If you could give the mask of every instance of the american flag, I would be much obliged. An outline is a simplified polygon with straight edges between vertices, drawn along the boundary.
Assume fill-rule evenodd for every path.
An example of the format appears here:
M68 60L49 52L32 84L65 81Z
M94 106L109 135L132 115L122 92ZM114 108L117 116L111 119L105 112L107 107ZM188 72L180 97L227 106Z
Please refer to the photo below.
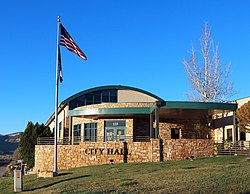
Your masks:
M66 47L68 50L76 54L81 58L85 60L87 60L87 58L85 54L83 52L77 45L67 31L63 26L64 25L60 24L61 31L60 36L60 42L59 44Z
M59 67L58 71L59 69L59 74L60 82L64 81L63 80L63 74L62 70L61 59L60 48L58 48L58 69Z

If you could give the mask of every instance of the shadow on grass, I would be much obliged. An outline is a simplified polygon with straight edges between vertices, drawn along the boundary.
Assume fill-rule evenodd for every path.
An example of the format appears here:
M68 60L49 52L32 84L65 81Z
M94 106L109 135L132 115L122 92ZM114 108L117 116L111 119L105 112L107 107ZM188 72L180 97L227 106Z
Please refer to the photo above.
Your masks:
M64 173L60 173L56 176L63 176L71 174L74 174L72 173L66 172Z
M191 166L189 167L184 167L181 169L188 169L186 170L193 169L197 168L198 167Z
M84 175L82 176L74 177L62 180L57 181L46 185L44 185L40 187L34 188L23 190L24 191L33 191L41 189L50 187L57 184L68 181L77 179L82 178L88 177L92 175ZM60 176L66 175L69 174L73 174L71 173L62 173L57 176Z

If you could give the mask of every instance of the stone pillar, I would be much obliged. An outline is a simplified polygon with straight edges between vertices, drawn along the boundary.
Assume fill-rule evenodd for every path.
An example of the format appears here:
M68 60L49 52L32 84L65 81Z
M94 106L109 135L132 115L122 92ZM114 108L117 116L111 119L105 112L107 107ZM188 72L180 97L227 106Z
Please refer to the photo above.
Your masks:
M151 161L154 162L159 162L161 159L161 152L160 139L151 139L151 148L152 146Z

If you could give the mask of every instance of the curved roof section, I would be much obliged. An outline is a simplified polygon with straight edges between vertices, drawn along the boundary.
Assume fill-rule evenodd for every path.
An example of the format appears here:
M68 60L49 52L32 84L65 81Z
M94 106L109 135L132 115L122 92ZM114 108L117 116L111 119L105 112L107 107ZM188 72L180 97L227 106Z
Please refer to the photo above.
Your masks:
M78 97L89 93L94 92L101 90L106 90L110 89L110 90L114 89L121 90L130 90L139 92L145 94L154 98L158 100L159 101L163 102L165 101L161 98L151 93L141 89L133 87L128 86L116 85L109 85L107 86L103 86L91 88L77 93L64 100L61 104L66 104Z

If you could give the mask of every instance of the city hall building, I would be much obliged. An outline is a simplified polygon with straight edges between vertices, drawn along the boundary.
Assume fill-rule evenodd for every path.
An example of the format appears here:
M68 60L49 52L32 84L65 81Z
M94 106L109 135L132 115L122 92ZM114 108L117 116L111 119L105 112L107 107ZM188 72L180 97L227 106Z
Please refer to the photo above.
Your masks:
M114 163L139 162L152 162L183 159L193 157L204 157L213 155L214 127L216 124L216 118L226 112L235 112L238 104L232 103L216 103L194 102L167 101L147 91L132 87L116 85L92 88L85 90L71 96L63 101L58 108L58 121L59 125L58 138L58 169L64 169L82 166ZM53 138L39 138L36 146L35 155L35 169L40 172L53 170L54 145ZM55 127L54 124L54 113L45 124L53 131ZM232 133L236 133L235 125Z

